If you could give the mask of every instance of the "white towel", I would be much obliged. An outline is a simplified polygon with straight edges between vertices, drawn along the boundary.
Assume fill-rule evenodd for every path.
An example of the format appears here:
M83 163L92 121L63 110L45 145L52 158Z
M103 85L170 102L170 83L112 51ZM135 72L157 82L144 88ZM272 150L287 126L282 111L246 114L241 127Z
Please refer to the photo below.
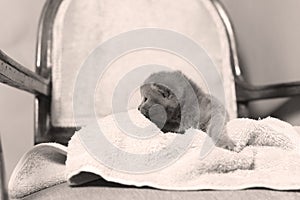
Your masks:
M65 162L67 154L67 149L65 146L53 143L46 143L37 145L32 149L25 154L23 156L18 163L11 176L8 187L8 191L9 195L12 199L17 198L21 198L31 193L36 192L45 188L50 187L55 185L66 181Z
M61 145L46 144L37 146L23 157L14 172L9 184L9 193L12 198L21 197L50 186L66 181L73 185L79 185L95 179L95 177L82 172L89 172L100 176L109 181L138 186L149 186L162 189L179 190L224 189L233 190L254 187L264 187L281 190L291 190L300 189L300 168L299 133L288 123L272 118L267 118L262 120L236 119L230 121L227 125L227 132L237 145L236 152L214 147L207 156L201 158L200 154L202 146L206 138L206 134L198 130L190 129L183 135L169 133L164 135L155 127L150 126L149 130L156 134L142 140L124 134L115 123L119 116L109 116L98 121L100 122L104 137L114 145L113 152L106 151L99 160L92 153L100 147L91 148L87 147L86 139L97 145L95 138L88 138L94 134L87 132L89 128L85 127L73 136L68 146L66 166L63 165L64 158L57 155L65 155L66 151ZM186 149L181 147L171 146L172 150L183 153L179 158L174 154L164 154L170 162L157 169L156 162L149 152L155 152L160 151L177 138L177 141L183 141L189 137L193 139ZM128 162L128 166L123 164L124 156L119 149L134 155L144 155L142 157L149 168L135 167L134 156ZM130 120L140 127L148 126L150 122L135 110L129 111ZM148 173L132 173L125 169L149 169ZM135 129L129 126L127 132ZM47 153L42 153L45 148ZM150 171L151 167L156 170ZM132 132L133 135L139 132Z
M69 144L67 162L68 180L71 185L82 184L71 179L83 172L90 172L98 175L110 181L139 186L149 186L162 189L179 190L218 189L238 189L255 186L267 187L275 189L300 189L300 156L299 152L300 136L290 124L273 118L267 118L262 120L240 119L231 120L227 125L227 132L236 144L235 153L218 147L213 147L207 156L202 159L200 154L206 137L205 133L199 130L190 129L183 135L171 133L163 134L155 125L147 130L155 134L149 139L138 139L127 135L137 131L133 126L129 126L127 121L122 125L116 123L117 119L124 119L123 113L112 115L99 120L102 134L99 129L94 132L87 127L82 129L73 136ZM193 138L187 149L177 146L172 150L183 153L179 159L176 155L164 154L170 162L164 165L158 170L151 171L151 167L157 167L151 153L161 151L165 148L172 148L175 137L181 142L187 138ZM151 123L136 110L130 110L129 114L131 122L141 127L146 127ZM97 147L87 150L87 146L90 140L97 145L98 135L104 135L107 140L115 146L111 150L97 156L97 152L107 151L104 147L107 143L100 143ZM136 173L135 170L147 169L146 173ZM142 159L137 156L130 157L131 154L142 155ZM125 158L131 165L123 164ZM135 134L149 135L141 132ZM123 151L131 153L124 155ZM165 158L157 160L164 162Z

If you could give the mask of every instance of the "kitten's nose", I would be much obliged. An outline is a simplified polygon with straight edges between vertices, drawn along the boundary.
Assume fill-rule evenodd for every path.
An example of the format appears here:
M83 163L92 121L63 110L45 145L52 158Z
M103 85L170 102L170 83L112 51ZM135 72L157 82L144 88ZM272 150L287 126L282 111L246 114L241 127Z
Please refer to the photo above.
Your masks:
M140 106L139 104L138 109L140 112L141 105Z

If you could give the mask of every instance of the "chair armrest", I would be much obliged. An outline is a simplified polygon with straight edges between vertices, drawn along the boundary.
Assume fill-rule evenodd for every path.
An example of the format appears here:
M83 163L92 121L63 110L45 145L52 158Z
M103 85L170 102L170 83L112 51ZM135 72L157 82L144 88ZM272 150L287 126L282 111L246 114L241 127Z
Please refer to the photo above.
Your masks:
M235 83L236 83L237 99L238 102L247 102L257 100L276 98L285 97L290 97L299 95L300 97L300 82L293 82L276 84L260 86L255 86L248 83L242 80L236 78Z
M11 86L31 93L40 95L49 96L50 94L50 81L37 74L26 68L12 59L3 52L0 49L0 82L4 83Z

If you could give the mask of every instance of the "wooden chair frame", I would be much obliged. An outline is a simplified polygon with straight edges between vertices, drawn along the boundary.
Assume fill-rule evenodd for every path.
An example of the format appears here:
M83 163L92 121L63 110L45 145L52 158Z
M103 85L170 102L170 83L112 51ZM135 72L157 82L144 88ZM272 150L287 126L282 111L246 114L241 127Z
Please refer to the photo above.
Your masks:
M5 83L13 87L27 91L35 95L35 123L34 127L35 132L34 139L35 144L43 142L58 142L66 145L70 137L75 133L76 128L67 128L53 127L51 124L51 112L50 108L51 102L51 72L52 64L50 61L52 49L53 25L57 12L63 0L47 0L42 12L38 32L36 58L36 72L33 72L16 62L0 50L0 82ZM240 68L235 37L232 25L228 16L221 3L217 0L211 0L218 12L226 28L228 38L230 46L230 60L235 80L236 94L238 109L238 117L244 117L248 116L248 102L256 100L300 95L300 82L295 82L261 86L254 86L245 81Z

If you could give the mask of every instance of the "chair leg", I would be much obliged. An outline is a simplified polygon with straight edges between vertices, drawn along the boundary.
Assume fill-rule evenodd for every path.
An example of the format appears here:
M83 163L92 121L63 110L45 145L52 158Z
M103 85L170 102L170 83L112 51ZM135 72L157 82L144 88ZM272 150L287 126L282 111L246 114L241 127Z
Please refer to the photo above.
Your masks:
M3 200L7 200L8 198L8 196L6 188L5 170L5 168L3 154L2 148L1 137L0 139L0 199Z

